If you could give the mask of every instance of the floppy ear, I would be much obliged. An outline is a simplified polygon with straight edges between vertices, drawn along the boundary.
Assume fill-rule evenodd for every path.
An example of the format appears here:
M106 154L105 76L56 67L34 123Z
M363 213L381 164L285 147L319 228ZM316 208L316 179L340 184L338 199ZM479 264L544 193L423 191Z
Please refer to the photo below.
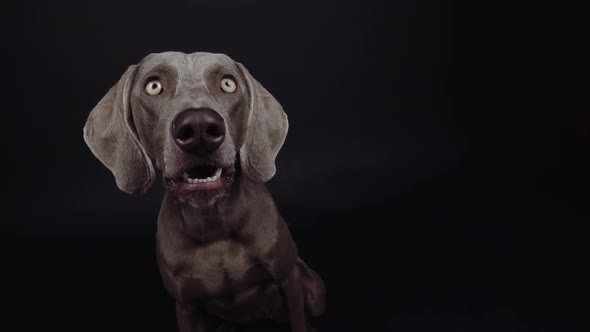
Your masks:
M155 177L154 167L146 152L139 141L133 121L129 100L133 80L138 66L134 65L128 68L116 85L112 87L109 91L92 110L84 127L84 140L94 155L114 174L117 186L121 190L128 193L143 193L153 184Z
M249 106L245 136L243 143L240 149L241 165L242 169L248 177L256 182L265 182L272 178L276 172L275 159L286 138L288 127L288 118L279 102L258 82L253 78L243 65L236 63L242 72L247 84L247 91L249 95Z

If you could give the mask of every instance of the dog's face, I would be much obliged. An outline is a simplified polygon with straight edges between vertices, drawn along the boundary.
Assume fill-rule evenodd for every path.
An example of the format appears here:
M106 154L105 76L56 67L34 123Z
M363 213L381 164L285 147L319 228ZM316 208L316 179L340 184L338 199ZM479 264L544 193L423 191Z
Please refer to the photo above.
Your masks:
M84 130L85 140L93 152L114 174L120 189L127 192L144 192L153 182L154 175L152 160L162 172L168 188L176 199L196 207L209 206L228 193L235 176L238 162L245 175L254 181L265 182L273 176L275 171L274 160L286 136L288 125L287 118L280 105L248 72L244 67L223 54L166 52L147 56L138 65L130 66L119 82L107 94L92 111Z
M226 56L209 54L190 54L167 53L147 56L140 64L136 74L130 100L132 111L140 141L144 144L146 150L162 171L169 188L181 202L185 202L198 207L211 205L229 190L234 176L237 148L241 143L247 120L247 84L237 65Z

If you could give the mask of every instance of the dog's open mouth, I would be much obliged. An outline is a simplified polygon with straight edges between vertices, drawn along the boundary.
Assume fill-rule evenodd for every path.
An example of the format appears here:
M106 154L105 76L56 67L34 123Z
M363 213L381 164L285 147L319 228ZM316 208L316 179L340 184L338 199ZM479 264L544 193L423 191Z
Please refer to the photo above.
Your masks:
M190 203L195 206L208 206L228 192L233 181L234 167L224 167L216 165L205 164L188 167L182 174L167 180L169 190L182 202Z
M221 176L223 169L212 165L200 165L191 168L184 172L182 178L184 182L191 184L213 184L221 180Z
M233 172L233 168L229 167L224 167L206 164L190 167L184 171L181 176L178 176L172 180L177 188L175 189L198 190L202 190L213 189L224 186L224 184Z

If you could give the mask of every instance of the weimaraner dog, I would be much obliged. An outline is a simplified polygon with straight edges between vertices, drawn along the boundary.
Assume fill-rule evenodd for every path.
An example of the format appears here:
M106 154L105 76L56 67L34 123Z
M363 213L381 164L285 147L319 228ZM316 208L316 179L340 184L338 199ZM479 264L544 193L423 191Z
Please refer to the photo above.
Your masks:
M325 304L325 289L322 279L299 258L296 246L264 183L275 174L275 159L285 139L288 128L287 116L278 102L244 67L223 54L167 52L147 55L139 64L130 66L123 75L91 112L84 128L84 138L91 151L114 175L118 189L128 193L144 193L156 179L155 169L160 170L167 188L158 218L157 235L157 260L164 285L176 301L177 321L180 332L207 331L232 331L239 324L264 320L289 322L292 332L313 331L307 317L323 314Z

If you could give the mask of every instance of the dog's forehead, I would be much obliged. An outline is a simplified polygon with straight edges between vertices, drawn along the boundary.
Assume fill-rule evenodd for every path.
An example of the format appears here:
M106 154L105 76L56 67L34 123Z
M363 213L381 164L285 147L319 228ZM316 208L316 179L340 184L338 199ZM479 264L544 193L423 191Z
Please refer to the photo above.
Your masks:
M234 61L224 54L218 53L197 52L187 55L194 63L201 66L206 67L213 65L230 65L234 63Z
M164 52L162 53L153 53L145 57L141 62L142 71L148 71L155 67L166 67L175 68L181 72L190 72L194 74L201 73L215 67L231 67L234 61L226 55L219 53L197 52L188 54L180 52Z

